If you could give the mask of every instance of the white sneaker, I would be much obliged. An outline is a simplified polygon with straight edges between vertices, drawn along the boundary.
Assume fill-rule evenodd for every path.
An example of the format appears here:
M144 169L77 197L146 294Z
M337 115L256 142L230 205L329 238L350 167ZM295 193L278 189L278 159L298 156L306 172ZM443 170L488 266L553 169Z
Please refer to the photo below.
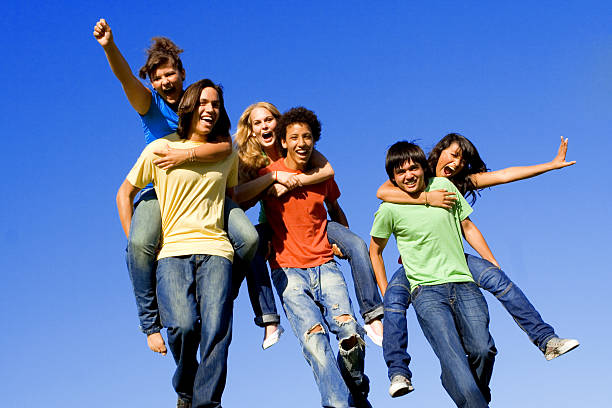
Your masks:
M262 347L264 350L272 346L277 343L280 339L281 335L285 332L284 331L283 327L279 324L276 331L271 334L268 338L264 339L263 344L262 342Z
M390 396L394 398L402 396L414 391L414 388L411 383L410 379L407 378L400 374L398 374L392 377L390 386L389 391Z
M570 351L579 346L580 343L574 339L562 339L557 337L553 337L547 342L546 346L546 350L544 354L546 360L551 360L564 354Z
M375 345L377 345L380 347L382 347L383 336L377 334L373 329L370 324L365 324L364 327L365 330L367 335Z

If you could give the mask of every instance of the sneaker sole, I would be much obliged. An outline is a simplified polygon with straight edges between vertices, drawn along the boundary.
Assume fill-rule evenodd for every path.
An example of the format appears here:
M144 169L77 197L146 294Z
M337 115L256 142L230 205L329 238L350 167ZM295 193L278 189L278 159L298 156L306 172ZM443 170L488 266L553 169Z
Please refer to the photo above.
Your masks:
M545 357L547 361L549 361L562 355L578 347L581 344L576 340L566 342L562 347L556 349L554 353L546 354Z

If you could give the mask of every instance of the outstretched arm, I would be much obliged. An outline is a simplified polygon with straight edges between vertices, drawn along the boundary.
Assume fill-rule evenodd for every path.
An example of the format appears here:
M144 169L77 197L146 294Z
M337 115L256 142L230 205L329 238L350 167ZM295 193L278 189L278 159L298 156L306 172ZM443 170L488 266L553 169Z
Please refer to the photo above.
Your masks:
M568 139L561 138L561 142L556 157L550 162L529 166L515 167L511 167L504 169L490 172L478 173L471 175L472 182L474 183L475 187L479 189L529 178L542 174L549 171L562 168L573 165L576 161L566 162L566 156L568 144Z
M426 192L425 191L421 192L418 198L414 198L409 195L398 187L393 184L390 180L387 180L378 188L376 197L384 201L398 204L429 205L449 209L453 206L456 200L456 194L443 189Z
M161 147L153 152L159 157L152 162L162 170L167 170L189 161L195 161L207 163L212 163L222 160L228 156L232 151L231 139L228 137L215 142L204 143L197 147L189 149L177 149L171 148L168 144L165 148Z
M463 234L466 240L474 250L476 250L482 258L487 260L495 265L499 268L499 265L492 253L481 232L472 221L468 218L464 219L461 223Z
M116 197L117 206L122 227L127 238L129 238L129 234L132 216L133 214L133 201L140 188L135 187L126 179L120 187Z
M129 101L132 106L139 114L143 115L147 113L150 106L152 95L150 90L142 84L142 82L132 73L131 69L119 50L114 41L111 29L105 19L100 19L94 26L93 35L100 44L104 51L111 69L120 82Z
M371 236L371 239L369 251L370 258L373 268L376 280L382 295L384 296L388 284L384 262L382 255L384 249L388 241L388 238L380 238Z

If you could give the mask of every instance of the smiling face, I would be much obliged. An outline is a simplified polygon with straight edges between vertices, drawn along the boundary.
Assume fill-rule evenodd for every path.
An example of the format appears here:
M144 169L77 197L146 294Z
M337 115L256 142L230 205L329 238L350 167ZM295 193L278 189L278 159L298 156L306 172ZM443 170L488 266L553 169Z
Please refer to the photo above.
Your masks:
M150 77L150 80L153 87L162 97L167 102L172 105L179 102L183 92L183 82L185 78L185 71L179 72L171 62L167 62L158 66Z
M462 170L464 166L462 151L459 145L454 141L450 146L441 152L436 165L436 177L445 177L449 178L454 176Z
M275 128L276 130L277 121L275 117L268 109L261 107L255 107L250 114L250 121L252 132L258 142L264 150L274 147L276 141Z
M219 117L220 113L220 101L218 93L213 87L206 87L201 92L198 106L191 119L190 131L194 134L200 136L206 136L211 132Z
M425 189L425 175L424 170L421 165L410 160L405 162L398 168L394 170L394 181L397 186L408 194L418 194Z
M310 127L306 123L290 123L286 128L286 137L281 141L283 148L287 150L287 153L285 163L287 167L298 170L303 170L306 168L314 147L314 139Z

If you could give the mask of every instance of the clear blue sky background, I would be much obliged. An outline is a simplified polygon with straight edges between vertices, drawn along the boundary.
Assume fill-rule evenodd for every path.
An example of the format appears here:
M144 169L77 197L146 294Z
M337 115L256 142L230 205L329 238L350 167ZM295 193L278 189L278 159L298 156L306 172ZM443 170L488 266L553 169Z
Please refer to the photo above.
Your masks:
M315 110L324 125L319 148L332 161L342 193L341 201L354 231L367 240L377 202L374 191L385 179L384 156L387 146L400 139L415 139L428 151L446 132L457 131L472 139L490 169L550 161L555 155L561 135L570 137L568 159L578 161L575 166L524 181L484 191L473 216L501 264L561 336L577 337L583 345L564 357L547 362L491 294L486 295L491 315L491 330L499 351L491 386L494 407L603 406L609 405L610 323L610 192L612 77L612 5L603 1L479 2L432 1L342 2L125 2L27 2L6 4L0 16L4 123L2 200L0 321L5 332L0 337L0 407L173 407L176 399L170 383L174 360L150 353L138 328L134 301L124 261L125 240L115 209L115 192L144 146L141 128L91 31L100 16L110 22L118 45L135 71L144 63L144 51L151 37L164 34L183 47L188 84L206 76L224 84L228 111L234 124L246 105L264 99L284 110L300 104ZM262 331L254 325L245 287L235 306L235 322L224 407L315 407L320 403L317 388L293 334L288 332L279 344L264 352L260 348ZM415 393L393 401L387 394L388 382L381 349L368 342L366 370L372 381L371 402L376 407L441 407L453 405L439 381L439 366L410 309L409 325ZM385 252L388 270L394 270L398 252L391 244ZM348 266L341 262L347 280L352 288Z

